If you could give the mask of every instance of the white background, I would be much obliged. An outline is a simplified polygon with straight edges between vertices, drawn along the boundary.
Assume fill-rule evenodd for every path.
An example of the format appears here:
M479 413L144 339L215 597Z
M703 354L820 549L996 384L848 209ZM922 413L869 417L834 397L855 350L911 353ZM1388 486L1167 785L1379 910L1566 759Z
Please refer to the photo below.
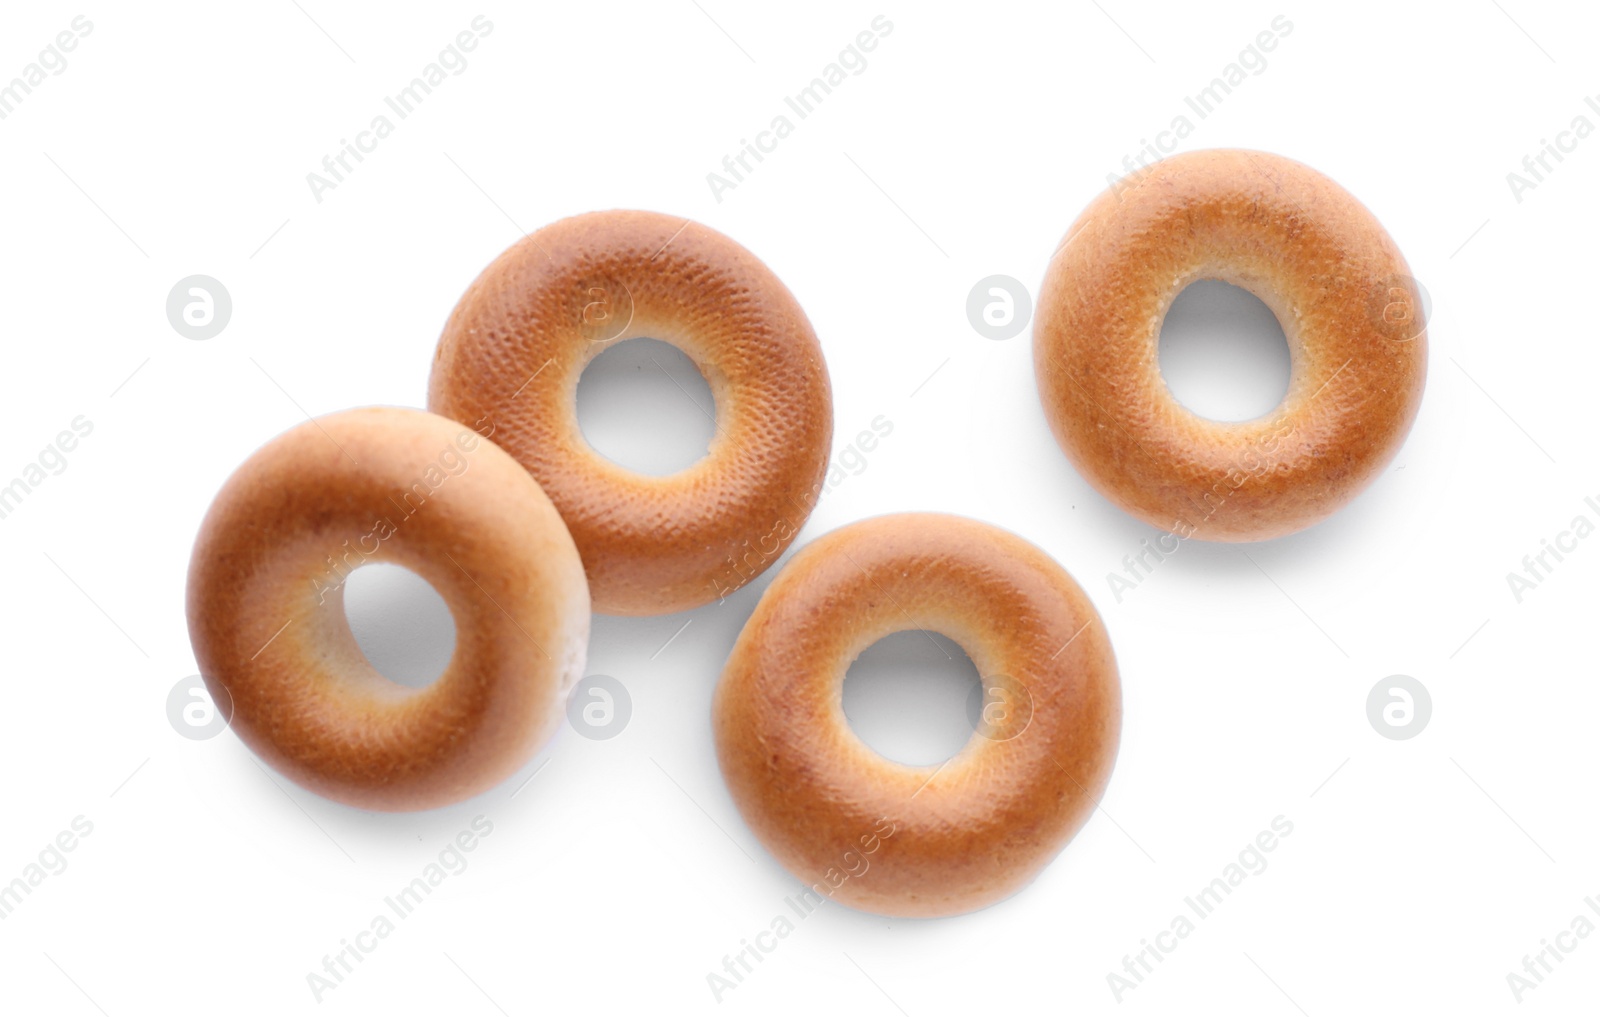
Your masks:
M18 72L81 12L94 30L0 125L4 201L0 317L5 359L0 481L9 482L78 414L94 431L0 526L8 678L0 721L0 883L15 877L80 814L94 830L0 926L0 1003L10 1012L686 1012L936 1014L1014 1006L1078 1013L1571 1013L1600 989L1600 936L1585 940L1519 1005L1505 978L1600 896L1600 826L1594 817L1597 539L1587 540L1518 604L1505 577L1600 498L1594 451L1592 280L1600 141L1587 139L1519 202L1505 176L1590 108L1596 13L1511 0L1412 11L1392 2L1330 6L981 3L955 12L819 3L757 11L726 1L431 8L273 0L243 7L12 4L0 36L0 80ZM374 816L331 804L265 772L232 734L190 742L168 724L166 694L195 668L182 612L190 543L211 496L260 443L312 415L370 403L422 405L432 345L456 298L481 267L525 231L587 209L656 208L713 225L764 258L804 304L829 359L839 449L881 413L895 430L814 513L799 542L876 512L926 508L982 518L1036 541L1075 575L1099 606L1119 657L1126 708L1121 754L1102 811L1029 889L988 911L943 921L896 921L825 905L717 1003L706 977L772 920L799 886L751 837L719 780L708 707L723 660L771 573L723 605L655 619L596 618L587 671L618 677L633 702L627 729L605 742L563 734L505 787L434 814ZM1282 13L1294 29L1181 147L1250 146L1314 165L1359 196L1390 230L1434 300L1428 387L1418 422L1391 469L1351 507L1306 533L1254 547L1190 544L1119 603L1105 577L1152 532L1095 494L1052 443L1035 393L1028 336L991 342L967 324L967 291L993 273L1036 284L1068 224L1118 168ZM468 61L320 204L305 179L482 12L495 26ZM321 1004L306 979L479 814L495 832ZM882 13L893 32L742 184L715 201L705 177ZM1120 1004L1106 981L1280 814L1294 833ZM1412 741L1381 738L1366 717L1368 690L1391 674L1414 675L1432 692L1432 722ZM163 311L174 282L200 272L231 291L233 320L208 342L180 337Z

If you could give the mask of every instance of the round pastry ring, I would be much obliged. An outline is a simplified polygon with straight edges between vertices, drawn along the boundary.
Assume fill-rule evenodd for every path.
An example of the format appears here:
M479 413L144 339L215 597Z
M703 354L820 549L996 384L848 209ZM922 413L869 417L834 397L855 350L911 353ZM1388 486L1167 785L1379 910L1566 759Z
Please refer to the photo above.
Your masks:
M535 476L567 521L584 561L597 613L640 615L684 610L726 597L773 564L797 534L821 495L831 444L832 396L820 345L796 299L770 269L735 241L698 223L649 212L612 210L564 219L527 236L496 259L465 292L441 335L430 382L429 409L485 430ZM645 336L675 345L696 365L712 392L716 430L705 458L669 476L647 476L624 468L595 452L579 429L577 384L589 362L614 344Z
M1265 540L1295 532L1327 517L1361 493L1397 454L1420 406L1426 371L1425 301L1398 248L1370 211L1333 181L1299 162L1261 152L1218 150L1187 153L1162 160L1096 198L1076 221L1049 263L1034 317L1034 362L1041 400L1055 439L1081 474L1114 504L1151 525L1186 538L1226 541ZM1289 390L1277 408L1253 420L1226 423L1201 417L1179 403L1160 374L1158 346L1162 323L1174 299L1190 282L1217 279L1248 290L1273 310L1292 353Z
M717 690L712 712L719 759L733 799L756 835L790 871L814 884L833 885L832 897L865 910L900 916L948 915L981 908L1015 892L1039 872L1087 820L1109 779L1120 731L1120 684L1105 627L1080 587L1042 551L1012 534L972 520L933 514L906 514L873 518L833 531L797 552L769 587L737 641ZM939 766L911 767L878 755L853 732L841 706L845 673L857 654L887 634L910 629L937 631L961 645L984 677L984 705L976 732L960 752Z
M223 485L202 525L190 564L187 616L196 659L215 703L226 704L234 733L278 771L319 794L358 807L401 812L437 807L478 794L514 773L555 732L567 692L582 674L589 624L588 597L578 553L556 511L525 470L500 449L456 421L415 410L370 407L304 422L258 449ZM382 676L360 650L343 611L344 582L355 569L374 561L402 565L427 580L449 606L456 628L455 650L443 676L422 689L407 688Z

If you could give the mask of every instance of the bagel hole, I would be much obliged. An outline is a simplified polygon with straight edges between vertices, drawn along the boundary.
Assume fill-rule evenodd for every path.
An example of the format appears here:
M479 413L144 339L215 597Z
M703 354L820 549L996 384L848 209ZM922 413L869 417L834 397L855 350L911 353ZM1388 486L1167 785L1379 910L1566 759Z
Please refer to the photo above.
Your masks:
M904 630L887 635L864 650L849 666L843 686L843 710L852 729L872 750L893 761L912 766L938 765L959 753L976 731L969 706L981 696L981 681L976 666L958 644L939 633L923 630Z
M1255 419L1280 406L1289 389L1291 360L1287 340L1275 315L1260 299L1246 290L1218 280L1202 278L1178 293L1162 323L1159 341L1159 370L1169 390L1178 402L1196 414L1217 421L1234 422Z
M345 579L343 600L347 622L362 653L378 672L394 683L411 688L426 688L443 675L455 650L456 626L445 600L425 579L405 567L388 563L369 563L356 569Z
M601 352L587 365L577 384L577 414L579 427L588 444L603 457L631 471L652 476L664 476L683 471L706 456L715 430L715 402L708 383L692 360L674 345L648 337L625 340Z

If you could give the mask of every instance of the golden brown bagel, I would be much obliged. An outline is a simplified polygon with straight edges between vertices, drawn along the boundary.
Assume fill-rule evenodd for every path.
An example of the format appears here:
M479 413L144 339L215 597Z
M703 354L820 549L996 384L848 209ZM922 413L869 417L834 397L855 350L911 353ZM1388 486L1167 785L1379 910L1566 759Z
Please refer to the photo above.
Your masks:
M1081 215L1047 268L1034 328L1035 367L1045 412L1058 442L1081 473L1112 502L1153 526L1206 540L1255 541L1294 533L1330 515L1366 487L1396 454L1419 408L1427 364L1420 294L1401 253L1369 211L1336 183L1300 163L1258 151L1216 150L1173 156L1099 196ZM1290 388L1280 407L1256 420L1231 424L1201 418L1176 402L1160 375L1157 350L1161 323L1176 295L1197 279L1218 279L1246 289L1273 310L1290 346Z
M565 696L582 673L590 618L588 595L577 550L552 504L516 460L460 423L414 409L371 408L334 414L296 426L259 449L224 483L202 524L188 574L187 614L198 665L216 703L231 708L231 725L245 743L280 772L321 795L361 808L400 811L442 806L484 791L516 771L547 739L561 718ZM403 565L430 582L450 607L456 629L456 648L446 671L432 686L413 690L391 682L373 668L354 640L343 611L343 580L354 568L375 560Z
M533 474L567 522L585 565L596 612L642 616L684 610L726 596L774 563L802 527L820 494L831 442L831 391L820 346L799 304L773 273L739 244L701 224L649 212L612 211L564 219L522 239L486 268L461 299L441 335L430 381L429 408L488 434ZM716 403L717 430L705 459L669 477L651 477L629 471L595 453L581 433L576 414L576 385L587 364L608 346L637 337L651 337L680 347L706 378Z
M1109 780L1120 732L1120 686L1110 644L1097 612L1074 580L1042 551L1008 532L968 519L932 513L876 517L831 532L797 552L769 586L737 640L714 698L713 723L720 765L733 799L754 833L782 864L822 895L860 909L891 916L943 916L975 910L1011 895L1031 880L1083 825ZM877 754L854 734L842 709L842 688L848 666L863 650L892 631L936 630L962 645L983 677L987 701L978 730L961 752L940 766L904 766Z

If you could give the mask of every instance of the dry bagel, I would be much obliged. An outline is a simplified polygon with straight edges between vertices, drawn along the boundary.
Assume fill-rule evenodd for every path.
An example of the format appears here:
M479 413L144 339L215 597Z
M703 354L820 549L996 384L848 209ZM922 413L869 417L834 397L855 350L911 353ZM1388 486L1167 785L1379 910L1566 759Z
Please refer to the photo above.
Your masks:
M1035 317L1034 357L1041 398L1055 438L1080 472L1108 499L1153 526L1206 540L1255 541L1293 533L1327 517L1362 491L1398 453L1422 398L1427 356L1421 295L1398 248L1368 210L1330 179L1292 160L1254 151L1216 150L1173 156L1099 196L1079 217L1048 266ZM1175 401L1160 375L1157 348L1162 320L1177 294L1197 279L1218 279L1251 291L1274 312L1290 345L1290 389L1279 408L1256 420L1230 424L1201 418Z
M831 390L820 346L796 299L767 267L736 242L698 223L648 212L616 211L581 215L551 224L517 242L486 269L461 298L439 341L430 382L429 408L487 433L532 473L565 518L585 564L596 612L645 616L684 610L724 597L773 564L797 534L819 498L832 438ZM718 426L706 458L666 478L640 475L607 460L587 445L575 414L578 378L592 358L616 343L643 336L677 345L697 366L711 387Z
M216 703L230 710L233 731L274 768L321 795L363 808L402 811L442 806L485 791L517 770L552 735L571 687L582 674L590 619L588 594L577 550L554 508L523 468L500 448L458 423L420 410L373 408L343 412L301 424L260 448L227 480L205 517L193 552L186 595L189 630L199 667ZM398 563L426 578L449 605L456 627L456 648L445 673L427 688L409 690L377 673L356 644L343 612L343 581L356 566L375 561Z
M1038 548L1007 532L971 520L933 513L876 517L833 531L798 551L769 586L735 644L714 698L713 721L719 761L731 795L753 832L786 868L810 884L813 892L863 910L894 916L941 916L976 910L1017 892L1055 856L1087 819L1109 781L1120 733L1120 686L1109 640L1095 608L1069 575ZM987 700L978 729L963 750L940 766L909 767L878 755L853 732L842 709L845 672L859 653L891 631L936 630L963 646L984 678Z

